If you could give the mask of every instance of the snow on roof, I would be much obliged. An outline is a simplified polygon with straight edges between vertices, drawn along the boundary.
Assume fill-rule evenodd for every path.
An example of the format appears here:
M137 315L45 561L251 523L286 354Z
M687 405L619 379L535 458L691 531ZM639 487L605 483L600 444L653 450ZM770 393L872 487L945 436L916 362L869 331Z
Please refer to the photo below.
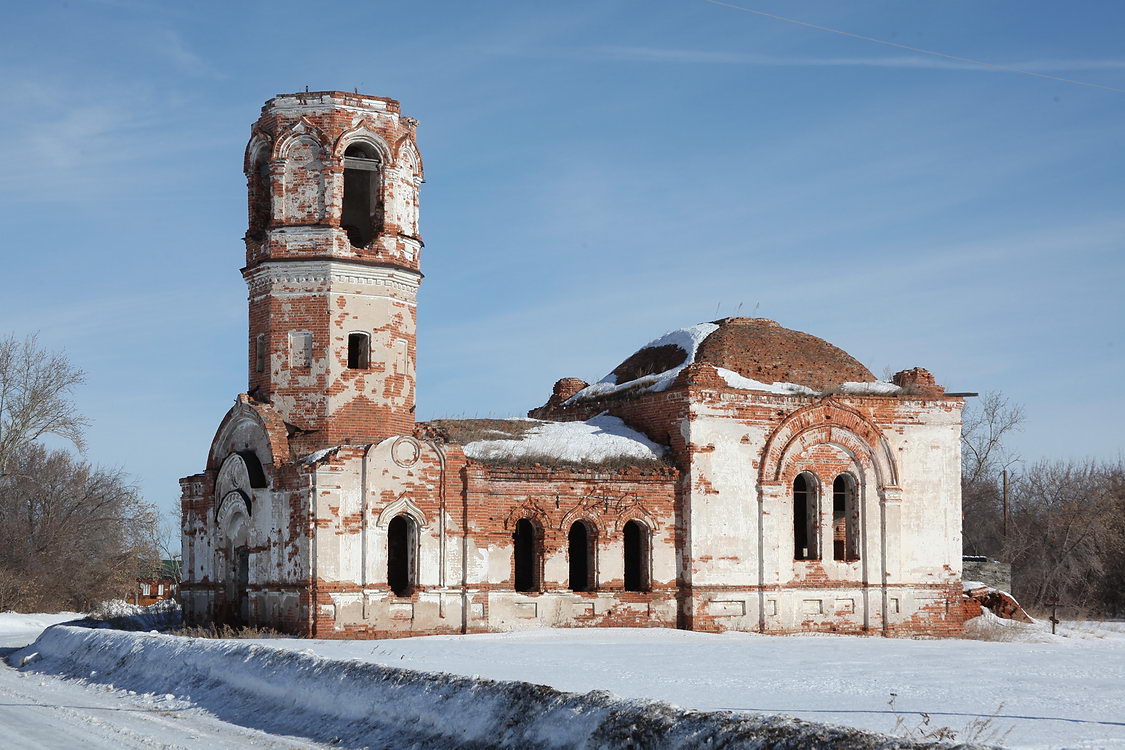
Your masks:
M515 439L481 440L468 443L464 447L465 455L476 460L517 461L544 457L565 462L594 464L619 459L649 461L661 460L666 451L665 447L650 440L643 434L630 428L619 418L603 414L582 422L539 422L520 437Z
M636 379L618 383L616 374L612 372L599 381L584 388L564 403L569 404L582 400L605 396L625 390L635 388L650 392L659 392L667 389L683 369L694 362L699 345L705 338L720 327L713 323L702 323L696 325L671 331L641 347L638 351L665 346L675 346L683 350L687 355L682 363L665 371L644 376Z
M816 391L806 386L786 382L766 383L743 376L731 370L723 368L716 368L717 373L730 387L738 389L763 391L787 395L815 395Z
M852 395L891 395L899 392L903 389L899 386L886 381L877 381L873 382L845 382L837 389L840 393Z
M679 364L662 372L647 375L619 383L615 372L610 373L600 380L579 391L564 403L568 405L580 401L607 396L627 390L653 393L667 390L682 370L695 362L700 344L721 326L714 323L702 323L697 325L671 331L641 347L638 352L659 347L676 346L686 353L686 358ZM716 367L717 372L730 387L743 390L761 391L786 395L819 395L819 391L803 385L785 382L767 383L746 377L732 370ZM869 382L845 382L832 391L848 395L892 395L902 390L899 386L883 381Z

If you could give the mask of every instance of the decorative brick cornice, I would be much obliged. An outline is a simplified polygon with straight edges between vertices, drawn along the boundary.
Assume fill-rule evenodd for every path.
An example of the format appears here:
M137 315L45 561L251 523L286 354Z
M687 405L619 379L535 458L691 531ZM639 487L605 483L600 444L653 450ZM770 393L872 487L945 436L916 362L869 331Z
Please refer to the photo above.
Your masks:
M361 264L335 260L305 260L301 261L267 261L243 271L252 298L275 291L278 285L300 287L309 293L330 293L335 285L344 284L371 288L374 293L383 288L413 296L417 293L422 277L420 273L390 265Z

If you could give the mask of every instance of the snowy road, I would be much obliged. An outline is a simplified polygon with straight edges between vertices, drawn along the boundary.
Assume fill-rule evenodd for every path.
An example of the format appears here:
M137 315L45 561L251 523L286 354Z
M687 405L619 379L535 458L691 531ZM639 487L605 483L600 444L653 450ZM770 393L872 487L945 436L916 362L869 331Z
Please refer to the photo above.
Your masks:
M5 665L0 658L0 747L13 750L81 747L95 750L127 748L184 748L206 750L229 748L321 748L326 746L303 739L275 736L222 721L182 701L155 696L142 696L119 690L31 673L21 673ZM0 656L34 641L44 626L74 617L54 615L14 623L14 616L0 613Z

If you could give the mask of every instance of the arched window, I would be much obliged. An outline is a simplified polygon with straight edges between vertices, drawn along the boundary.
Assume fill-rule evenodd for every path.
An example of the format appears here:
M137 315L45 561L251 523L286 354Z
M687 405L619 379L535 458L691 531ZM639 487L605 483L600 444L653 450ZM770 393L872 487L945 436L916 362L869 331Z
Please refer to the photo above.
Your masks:
M538 591L540 587L540 558L538 533L534 523L530 519L524 518L519 520L516 524L513 536L514 544L514 586L516 591L525 592L531 592Z
M795 478L793 488L794 560L815 560L820 559L818 544L817 524L818 516L814 482L808 474L802 473Z
M395 596L405 597L412 595L416 582L416 567L417 527L415 521L407 515L398 515L392 519L388 525L387 572L388 583Z
M272 219L272 193L270 168L267 149L263 149L258 153L250 175L249 195L250 209L248 237L253 240L259 242L263 239Z
M594 535L588 524L583 521L577 521L572 524L568 534L569 578L569 586L571 590L581 592L593 591L596 587L594 556Z
M370 365L370 335L366 333L358 332L348 334L348 361L347 365L349 369L368 369Z
M841 474L836 477L833 483L833 555L835 560L848 561L859 561L859 513L855 480L850 474Z
M637 520L631 520L624 525L624 587L626 591L648 591L650 587L650 534L648 528Z
M374 147L366 143L355 143L347 147L344 156L344 187L341 224L354 248L368 247L382 228L382 206L380 198L380 179L381 163Z

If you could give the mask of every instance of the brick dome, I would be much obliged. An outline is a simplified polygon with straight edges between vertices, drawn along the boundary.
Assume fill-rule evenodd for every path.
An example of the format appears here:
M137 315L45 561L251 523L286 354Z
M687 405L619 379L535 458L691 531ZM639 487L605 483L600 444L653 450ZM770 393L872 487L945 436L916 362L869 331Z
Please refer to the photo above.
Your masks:
M741 375L765 383L788 382L823 391L844 382L873 382L877 379L866 367L841 349L816 336L782 327L774 321L762 318L727 318L713 322L719 327L699 343L694 362L708 364L733 371Z

